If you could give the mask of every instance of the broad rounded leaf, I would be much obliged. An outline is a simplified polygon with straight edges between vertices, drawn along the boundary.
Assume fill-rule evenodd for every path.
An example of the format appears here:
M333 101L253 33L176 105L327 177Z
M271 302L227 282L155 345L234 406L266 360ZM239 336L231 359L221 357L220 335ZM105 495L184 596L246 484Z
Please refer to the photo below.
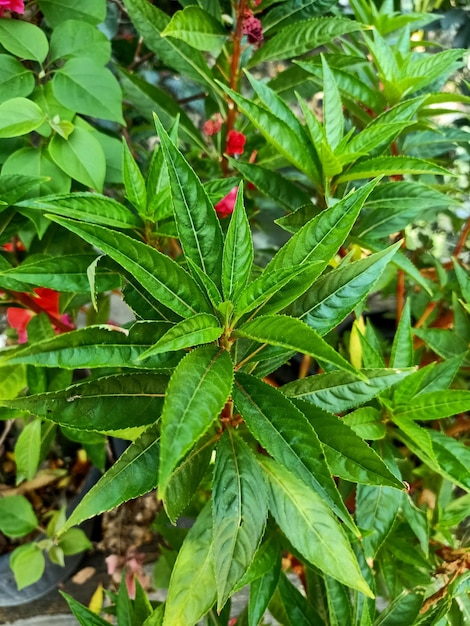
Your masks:
M0 531L10 537L20 537L29 534L37 528L39 523L31 504L23 495L13 495L0 498Z
M4 48L18 57L23 59L32 60L42 63L45 59L49 50L48 40L43 31L37 26L26 21L1 19L0 22L0 43Z
M106 0L80 0L79 4L74 0L40 0L39 3L41 10L49 24L54 28L64 21L69 19L82 20L92 24L96 25L104 21L106 17Z
M69 59L65 64L54 76L52 83L55 96L65 107L83 114L124 124L121 108L122 96L119 84L109 69L98 65L91 59L82 57Z
M51 158L46 148L34 147L24 147L12 153L5 162L2 169L2 174L7 175L14 175L21 171L23 175L28 175L36 178L36 182L30 186L30 193L27 195L38 196L54 193L66 193L70 191L71 179L61 168L57 166Z
M36 582L42 577L45 567L45 558L40 548L36 542L30 542L15 549L10 557L10 566L13 572L18 589L18 591Z
M54 135L49 144L49 153L55 164L70 176L81 183L98 191L102 191L105 177L106 167L105 156L100 144L93 134L82 128L75 126L73 131L66 140L58 134Z
M45 116L41 109L33 102L23 97L16 97L8 100L0 104L0 139L24 135L38 128L45 120Z
M185 41L189 45L199 50L204 51L216 50L222 46L228 36L226 29L208 12L197 6L189 6L183 10L176 12L162 34L163 37L168 36Z
M23 66L18 60L9 55L4 54L0 54L0 103L15 97L24 96L28 96L33 90L35 85L34 74Z
M109 61L111 54L111 44L104 34L98 29L86 22L75 19L71 19L63 22L54 29L51 36L51 48L50 57L52 61L60 58L79 57L88 57L92 58L94 62L104 65Z

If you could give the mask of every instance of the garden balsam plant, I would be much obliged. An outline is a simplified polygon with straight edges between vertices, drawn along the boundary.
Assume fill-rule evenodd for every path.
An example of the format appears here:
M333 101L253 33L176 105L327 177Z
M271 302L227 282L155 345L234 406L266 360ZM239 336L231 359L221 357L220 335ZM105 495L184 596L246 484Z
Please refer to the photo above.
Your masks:
M315 287L326 267L344 243L364 203L378 181L367 183L304 224L261 271L254 268L251 232L243 204L242 184L225 236L213 206L197 176L156 119L182 253L177 262L151 246L110 227L51 214L47 217L83 238L113 260L131 280L130 299L140 319L126 329L100 326L83 328L30 345L5 349L1 365L26 364L69 369L115 367L116 373L94 377L61 390L1 401L3 405L85 432L127 434L135 441L89 493L59 531L57 537L79 522L156 488L170 520L175 522L193 498L204 475L212 472L212 494L186 537L173 569L163 624L194 624L215 605L220 612L234 591L249 583L264 590L250 600L250 624L261 620L276 586L291 585L279 573L280 545L326 579L353 590L361 605L376 592L365 559L361 532L343 500L332 475L345 476L369 487L388 488L406 498L403 481L360 436L333 414L343 407L335 406L339 385L347 396L343 409L358 406L413 373L413 367L377 367L357 369L334 349L306 320L314 309L334 327L363 300L397 250L397 244L362 261L345 263L350 281L340 286L332 279L329 293ZM273 387L264 378L298 351L311 357L325 373L306 378L301 391ZM128 166L125 177L128 195L140 187L135 168ZM308 291L321 297L315 308L310 297L301 312L302 296ZM294 302L299 308L296 317L284 313ZM272 567L281 578L268 581ZM313 602L307 610L316 613Z

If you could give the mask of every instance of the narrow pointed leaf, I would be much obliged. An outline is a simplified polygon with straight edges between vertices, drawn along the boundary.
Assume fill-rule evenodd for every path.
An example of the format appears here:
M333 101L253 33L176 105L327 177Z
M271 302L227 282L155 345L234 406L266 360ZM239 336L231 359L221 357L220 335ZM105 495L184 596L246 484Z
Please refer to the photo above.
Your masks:
M261 458L260 462L268 481L270 508L276 521L287 538L303 557L322 571L350 587L360 591L370 597L374 597L361 573L356 558L345 533L338 521L327 507L321 497L295 476L271 459Z
M145 215L147 207L147 193L144 178L133 156L125 139L123 137L123 180L125 187L126 197L137 210L140 215Z
M314 18L293 23L282 28L255 53L250 61L249 66L251 67L261 62L283 59L283 60L304 54L319 46L330 43L334 38L363 29L362 25L351 20L334 17L335 18Z
M215 439L211 437L202 440L185 456L183 460L176 468L171 475L166 489L167 499L165 506L170 521L174 524L182 512L189 504L195 493L200 482L208 469L214 447Z
M216 583L213 560L212 537L212 513L210 505L206 505L187 535L179 552L171 575L165 612L163 626L194 626L216 601Z
M310 148L308 143L303 136L298 136L295 132L283 119L279 119L274 113L229 89L226 86L225 89L238 108L243 112L269 143L270 143L291 163L301 171L308 175L314 181L319 181L319 174L318 169L310 153Z
M348 265L342 265L321 277L316 281L313 288L295 302L291 311L295 316L302 317L304 322L323 336L333 329L351 313L357 305L361 303L371 290L400 245L399 243L382 251Z
M66 369L117 367L155 369L164 369L173 368L178 362L181 357L181 353L170 355L159 355L147 360L144 364L138 362L138 358L146 350L169 329L170 325L165 322L138 322L125 332L112 326L91 326L52 337L31 345L16 347L3 352L0 361L0 365L6 365L22 363L46 367L58 367Z
M152 426L141 434L124 452L119 458L83 498L60 530L60 534L64 533L70 528L81 523L85 520L110 510L129 500L145 494L156 488L158 475L159 452L158 427Z
M114 232L99 226L80 223L56 217L49 218L59 223L100 249L133 275L138 282L153 296L170 309L183 317L188 317L200 312L210 312L210 308L205 298L191 276L170 258L151 247L118 232Z
M413 368L403 370L391 369L361 369L362 374L366 376L367 380L359 380L348 372L334 372L312 376L297 380L283 386L282 391L288 397L304 399L333 413L339 413L360 405L376 396L381 391L391 386L413 372Z
M192 448L218 417L231 391L233 376L233 365L228 353L217 346L198 347L191 352L181 361L171 377L162 414L161 459L159 481L160 497L164 499L165 490L171 474L184 455Z
M414 365L414 360L413 339L411 329L410 302L408 299L407 301L401 315L400 321L393 341L389 367L398 368L410 367Z
M456 415L470 410L470 391L466 390L453 389L449 389L444 391L431 391L420 395L408 401L406 404L395 407L393 411L394 415L401 418L423 420L431 420L440 419Z
M234 209L228 229L223 253L222 270L222 286L225 299L236 302L241 292L244 288L249 278L253 262L254 252L250 226L245 211L243 203L243 186L240 185L238 191Z
M234 401L252 434L267 452L286 468L294 473L321 496L322 500L344 521L353 532L358 533L331 476L331 472L325 461L323 448L314 430L307 419L280 391L249 375L238 372L233 392Z
M240 437L231 429L227 429L218 444L214 473L213 500L213 528L214 562L217 582L218 610L222 608L238 582L245 573L251 563L262 536L268 512L264 478L254 456Z
M439 466L441 475L470 492L470 474L469 470L470 464L470 451L464 442L460 441L441 432L429 429L429 434L431 438L433 447Z
M169 376L146 373L134 373L132 374L118 374L76 384L60 391L53 391L9 400L1 400L2 405L21 410L64 426L84 431L111 432L148 425L157 421L162 410Z
M87 192L80 192L71 194L47 196L37 199L24 200L16 204L17 207L39 210L96 224L125 229L129 229L142 226L142 220L123 205L109 197Z
M324 102L323 100L324 123L326 137L329 145L334 151L343 137L344 129L344 121L341 98L339 92L335 79L324 56L322 56L323 82Z
M267 315L258 317L243 325L234 332L235 336L246 337L262 343L279 346L309 355L318 360L332 364L340 369L355 373L360 378L358 371L321 338L319 334L300 320L282 315Z
M71 254L58 257L51 257L40 255L31 256L18 266L5 271L0 271L0 286L4 280L16 279L32 285L50 288L63 292L77 292L86 293L90 291L90 285L87 274L87 269L96 259L96 255L75 255ZM100 292L110 290L120 286L120 278L118 274L99 267L95 274L95 291Z
M181 153L173 143L156 116L155 122L168 170L176 224L180 240L185 256L190 259L204 272L210 276L218 285L221 272L221 259L223 243L223 239L219 220L206 192L202 184L195 173Z
M374 558L378 550L392 529L395 521L405 497L405 493L390 487L380 486L358 485L356 499L356 518L359 526L365 530L369 530L373 532L364 536L363 541L365 556L369 558Z
M309 287L322 271L322 264L319 260L311 263L276 269L276 270L266 269L241 292L235 306L237 319L256 308L276 312L288 305L294 299Z
M372 181L351 193L342 200L330 208L322 212L304 225L276 254L267 266L270 271L283 267L289 267L317 260L322 262L324 268L344 242L356 219L364 202L375 187L378 181Z
M366 484L391 486L403 490L405 486L390 471L378 454L341 419L331 413L324 411L305 401L296 400L295 403L308 419L320 440L325 451L327 462L333 474L349 481Z
M105 626L110 623L87 607L81 604L71 596L60 590L58 591L65 599L71 612L81 626Z
M446 169L433 163L420 158L404 156L392 156L390 157L377 157L358 162L338 177L337 182L342 183L347 181L364 179L382 175L388 176L410 174L427 174L444 175L449 176L450 172Z
M206 313L202 313L190 318L183 320L169 329L159 340L156 344L144 352L139 358L144 359L156 354L187 348L197 345L213 342L221 336L223 330L215 316Z

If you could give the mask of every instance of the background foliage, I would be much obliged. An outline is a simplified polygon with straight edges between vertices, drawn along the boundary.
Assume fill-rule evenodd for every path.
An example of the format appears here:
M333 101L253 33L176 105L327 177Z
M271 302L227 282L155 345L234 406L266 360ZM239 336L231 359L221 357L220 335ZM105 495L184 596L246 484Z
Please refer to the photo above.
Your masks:
M120 436L131 443L67 520L60 516L48 527L49 541L28 550L38 563L33 569L19 551L11 562L20 587L40 577L45 561L41 547L55 561L87 544L73 526L156 488L163 506L154 523L167 547L160 560L171 568L166 603L152 606L139 586L132 600L123 584L114 599L118 624L229 624L231 595L250 584L249 601L236 624L259 625L268 608L281 624L464 624L469 616L468 501L470 456L468 447L470 303L468 177L467 8L429 2L396 6L392 1L351 0L347 5L328 0L153 2L146 0L59 2L37 0L0 17L0 245L0 283L11 329L8 344L1 352L0 418L20 431L14 446L17 483L34 476L58 431L81 444L92 461L104 470L106 436ZM27 500L0 499L4 511L16 511L25 534L38 525ZM129 307L128 321L114 325L108 309L111 291ZM82 624L109 623L68 597L71 609ZM183 514L196 520L182 540L172 526ZM17 531L6 517L0 529L8 536Z

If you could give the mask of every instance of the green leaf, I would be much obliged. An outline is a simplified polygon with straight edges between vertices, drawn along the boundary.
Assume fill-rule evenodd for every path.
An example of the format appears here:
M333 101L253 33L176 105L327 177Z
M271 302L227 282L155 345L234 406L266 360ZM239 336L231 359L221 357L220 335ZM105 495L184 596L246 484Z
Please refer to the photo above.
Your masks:
M394 337L389 366L393 368L402 368L414 366L414 358L413 339L411 330L410 301L407 300L403 309L397 330Z
M123 152L123 177L126 193L126 197L137 210L141 216L145 216L147 211L147 192L144 178L130 150L125 137L122 138Z
M221 273L221 259L223 244L223 238L219 220L203 186L194 171L173 143L156 117L155 122L160 139L169 175L176 223L180 240L185 256L190 259L218 285Z
M80 5L77 5L75 0L40 0L39 3L41 9L49 24L54 28L65 20L72 19L82 20L90 23L96 25L104 21L106 16L106 4L105 0L81 0Z
M194 626L205 613L209 610L216 600L216 582L214 569L212 543L212 512L209 502L200 514L185 539L176 559L170 581L164 619L163 626Z
M363 407L345 415L342 419L343 423L348 425L362 440L376 440L384 438L386 434L386 428L379 411L373 407ZM412 374L408 378L414 375Z
M248 282L252 267L254 255L250 225L246 215L243 200L243 187L241 183L238 189L237 196L234 209L227 232L223 253L222 266L222 286L225 299L237 302L238 298Z
M170 520L174 523L184 509L188 506L208 468L211 458L215 441L213 436L201 441L185 456L183 460L176 468L171 475L166 490L167 496L166 507L166 511Z
M343 137L344 131L344 121L342 105L340 94L334 77L324 56L322 54L323 82L323 87L324 97L323 104L324 126L326 138L330 147L334 150L338 145Z
M55 164L71 177L88 187L92 188L101 193L103 187L106 169L106 162L103 150L99 142L93 134L82 128L75 126L73 131L66 140L58 134L54 135L49 144L49 153Z
M7 50L16 56L23 59L36 61L42 63L45 59L49 50L48 40L44 32L37 26L26 21L1 19L0 22L0 44Z
M2 405L20 409L37 416L74 429L99 432L112 432L151 424L157 420L162 410L168 380L167 376L148 373L136 373L134 374L118 374L75 384L63 390L36 394L9 401L1 400Z
M161 461L159 475L159 495L164 501L166 487L173 471L183 457L204 434L218 417L230 394L233 380L233 365L228 353L217 346L197 347L181 361L170 378L162 414Z
M87 22L76 19L69 19L59 24L52 32L51 39L50 60L65 59L72 57L84 58L90 58L97 64L103 65L107 64L110 59L111 53L111 46L110 42L102 32Z
M320 261L277 269L265 268L261 275L247 285L238 298L235 309L236 319L255 309L266 311L276 312L288 305L306 289L311 285L323 268Z
M370 158L356 163L337 178L337 182L341 183L352 180L358 180L383 175L388 176L410 174L427 174L444 175L449 176L449 170L422 159L414 157L402 156L387 156Z
M283 267L288 267L317 260L322 262L322 270L326 267L338 249L344 242L356 219L364 202L379 181L371 181L371 182L352 192L330 208L322 212L308 222L279 250L268 264L266 269L273 270Z
M0 105L0 139L19 136L27 134L41 126L45 120L45 116L42 110L33 102L23 97L15 97L7 100Z
M213 501L213 539L214 561L217 585L218 611L222 608L236 585L245 573L251 562L257 549L263 533L268 511L267 500L264 483L264 478L253 454L241 438L231 429L227 429L218 444L214 472Z
M218 50L224 43L228 37L228 33L221 23L200 7L192 5L186 8L182 11L177 11L172 17L169 23L161 34L162 37L172 37L183 41L197 50L208 51Z
M311 51L315 48L331 42L334 38L364 29L362 25L351 20L334 17L335 18L314 18L291 24L281 29L259 49L255 52L248 65L250 68L262 62L288 59Z
M267 343L271 345L281 346L287 349L307 354L323 362L330 363L340 369L355 373L358 377L362 375L319 336L317 332L298 319L282 315L265 315L256 318L244 324L234 332L235 336L248 338L261 343Z
M121 504L155 489L157 482L159 459L159 446L158 435L159 425L148 427L123 453L112 466L86 494L74 510L60 531L59 536L68 531L85 520L111 510Z
M342 420L335 415L322 410L305 401L296 400L295 404L304 414L315 431L324 449L327 462L332 474L349 481L363 484L392 486L403 491L404 487L402 482L396 478L384 463L379 455Z
M224 86L224 89L237 106L247 117L273 147L298 169L306 174L314 181L319 181L319 176L318 169L312 157L309 143L304 136L304 132L301 137L282 119L278 118L274 113L244 97Z
M124 0L124 4L133 23L150 50L154 51L164 64L209 89L213 96L221 93L214 81L209 67L202 53L189 46L184 42L161 36L162 31L166 28L171 19L163 10L151 5L147 0Z
M161 303L182 317L188 317L200 312L210 312L210 307L201 291L190 275L175 262L167 256L147 245L118 232L113 232L100 226L76 222L50 215L50 219L57 222L83 238L89 243L99 248L134 276L137 281L154 297L158 299Z
M461 292L465 302L470 303L470 278L467 273L459 264L456 258L452 258L454 269Z
M9 537L20 537L30 533L38 527L39 523L32 506L28 499L22 495L13 495L0 498L0 531Z
M250 594L248 608L248 622L249 626L258 626L264 615L272 598L278 584L281 568L281 563L279 559L274 567L268 571L262 576L254 580L250 585Z
M34 75L31 71L26 69L18 60L6 54L0 54L0 103L4 102L16 97L27 96L33 91L35 84Z
M20 482L20 477L30 481L33 478L37 471L40 459L41 443L41 420L35 419L24 426L16 442L14 450L17 475L17 482Z
M138 359L145 359L152 355L185 348L216 341L221 335L223 330L219 322L215 316L210 314L202 313L184 320L173 326L160 338L158 342L142 354Z
M326 13L336 2L336 0L287 0L279 5L271 8L263 20L263 29L265 33L270 30L276 30L288 24L320 15Z
M236 378L236 384L233 390L233 398L236 406L246 423L250 431L263 448L280 463L294 473L321 496L322 500L342 519L356 535L357 531L331 477L331 472L326 463L322 446L314 430L305 416L279 391L254 377L238 372Z
M188 115L172 96L165 91L139 77L138 73L132 73L123 68L118 68L125 99L131 102L135 108L149 123L153 123L155 113L165 129L169 130L178 118L178 131L183 141L196 145L203 151L207 150L207 146L201 137L200 133Z
M92 223L99 224L121 229L128 229L142 226L142 221L131 211L123 205L110 197L94 193L82 192L76 192L72 194L54 195L18 202L15 206L22 208L35 209Z
M71 596L61 590L58 591L66 600L70 610L81 626L103 626L110 625L108 621L100 617L99 615L80 603Z
M137 360L141 353L168 330L169 326L166 322L137 322L127 332L114 326L91 326L44 339L34 344L25 346L19 346L3 352L0 365L21 363L51 367L59 367L64 369L118 367L135 368L141 367ZM145 369L164 369L173 368L181 354L156 356L145 363Z
M422 394L409 400L405 404L397 406L393 409L393 414L400 418L423 420L435 420L453 416L470 410L470 391L466 390L452 389L447 390L431 391Z
M370 597L372 594L360 571L358 563L343 529L320 496L295 476L274 461L263 457L259 461L268 481L268 491L271 511L282 531L293 546L307 560L325 573Z
M35 179L30 186L31 191L28 195L35 196L46 195L52 193L65 193L70 192L71 180L53 161L45 148L33 147L25 147L12 153L5 162L2 169L2 175L14 175L19 171Z
M313 623L317 626L323 626L324 622L315 610L310 602L288 577L284 572L280 572L278 587L279 596L282 603L282 607L288 617L288 624L292 626L312 626Z
M70 528L67 532L63 534L58 542L58 547L62 550L64 555L73 555L91 549L93 545L86 535L84 531L78 528Z
M90 289L87 273L87 268L97 258L92 255L76 255L53 257L32 255L17 267L0 273L0 286L4 280L11 278L19 280L25 283L65 292L74 292L87 293ZM110 290L120 286L120 280L117 274L100 269L96 275L95 289L99 292Z
M78 58L71 58L67 60L63 67L56 71L52 81L53 90L57 100L67 108L82 114L116 122L120 124L124 124L121 107L122 99L121 87L110 70L97 64L94 60L82 56Z
M348 372L332 372L308 377L291 382L282 387L282 392L289 397L304 399L311 402L317 406L333 413L339 413L362 404L376 396L381 391L391 386L413 372L413 369L398 370L394 369L364 369L360 372L366 377L368 381L360 380Z
M415 620L418 616L423 603L423 591L411 592L413 591L405 590L392 600L385 609L381 611L379 616L374 622L374 626L396 626L404 623L415 624Z
M40 548L36 542L31 542L18 547L11 553L9 563L14 575L16 584L19 591L41 579L45 569L45 558Z
M358 485L356 499L356 520L361 529L373 531L373 532L364 536L363 541L365 556L369 558L374 558L378 550L392 529L405 496L405 494L399 490L384 486L380 486Z
M229 162L232 167L240 172L244 178L253 184L260 192L276 201L279 206L286 211L291 212L303 207L307 207L314 208L309 194L278 172L253 164L243 162L229 157Z
M339 324L359 304L363 301L385 269L386 266L399 247L400 242L382 251L350 264L343 264L319 278L311 289L295 302L292 308L292 313L297 316L302 317L304 322L314 329L321 335L325 335Z
M24 367L20 365L21 366L14 366L2 368L2 379L0 383L0 399L14 399L27 385L26 372Z

